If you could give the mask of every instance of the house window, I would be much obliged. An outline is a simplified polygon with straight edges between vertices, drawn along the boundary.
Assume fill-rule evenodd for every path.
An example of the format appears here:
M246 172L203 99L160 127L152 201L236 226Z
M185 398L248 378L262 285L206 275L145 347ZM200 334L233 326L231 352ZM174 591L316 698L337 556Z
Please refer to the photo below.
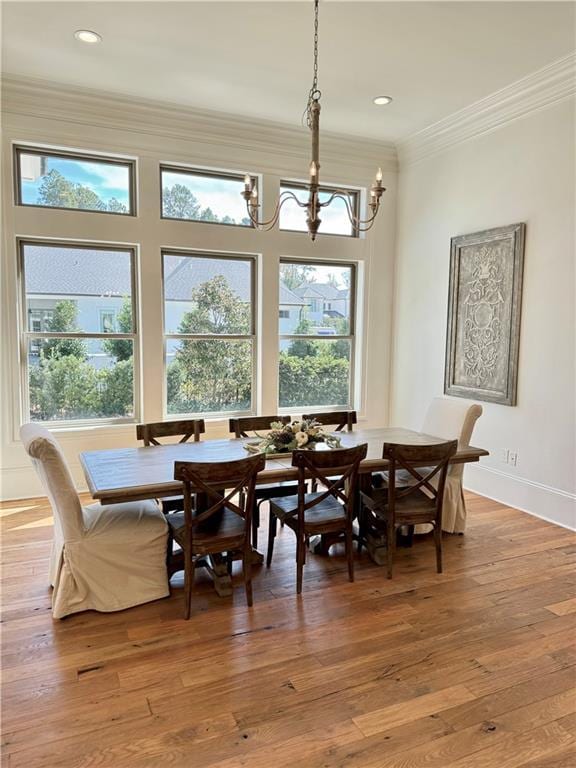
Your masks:
M113 214L134 215L134 161L121 161L65 152L57 152L25 147L15 147L16 182L16 201L18 205L80 210Z
M245 202L241 194L244 188L244 175L209 173L168 166L161 166L161 199L162 218L242 226L248 227L252 226L247 214Z
M116 329L116 312L113 310L100 310L100 331L107 334L110 333L114 333Z
M321 222L318 233L322 234L341 235L351 237L357 237L358 233L352 226L348 214L346 203L343 198L335 198L330 205L321 211ZM290 231L307 232L306 211L293 200L288 200L282 207L279 223L280 229ZM308 198L308 192L305 186L290 182L281 182L281 192L290 191L302 202L306 202ZM350 193L352 201L351 208L354 215L358 217L360 198L358 190L346 190ZM322 185L319 192L319 202L326 202L336 190Z
M253 257L217 255L170 251L163 254L164 309L167 409L169 415L252 413L255 388L256 317L255 302L255 266Z
M19 245L25 305L22 335L25 418L49 423L102 420L133 420L135 416L135 365L136 337L134 302L134 252L130 249L110 246L105 248L89 245L21 241ZM103 330L102 320L104 316L117 318L114 332Z
M279 310L279 318L282 319L288 319L290 318L290 314L289 310L281 310L283 309Z
M352 375L355 347L354 323L355 269L353 264L331 263L314 263L306 261L282 261L280 267L280 285L298 296L303 303L299 318L288 330L285 326L279 328L279 406L285 409L309 407L353 407ZM322 309L322 299L330 299L332 310L327 314Z

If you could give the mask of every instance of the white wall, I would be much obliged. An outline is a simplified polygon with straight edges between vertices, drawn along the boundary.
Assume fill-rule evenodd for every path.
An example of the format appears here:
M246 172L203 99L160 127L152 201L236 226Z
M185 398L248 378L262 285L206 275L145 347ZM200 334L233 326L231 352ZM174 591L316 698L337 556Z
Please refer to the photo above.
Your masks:
M469 489L565 525L574 525L575 475L575 248L574 101L569 99L412 164L401 164L398 205L393 355L391 370L391 420L394 424L418 428L431 398L443 391L450 243L450 237L502 225L527 222L517 407L483 403L484 413L477 426L472 443L490 450L490 457L466 469L465 482ZM503 448L518 451L517 467L512 467L501 460Z
M306 178L310 148L308 131L298 127L299 114L294 127L263 123L227 116L16 78L3 79L2 212L3 216L1 316L2 320L0 484L1 498L21 498L43 493L17 436L20 419L17 315L16 236L131 244L137 246L141 308L141 377L140 420L156 421L163 418L161 247L173 247L257 254L261 302L259 308L259 369L263 371L257 395L259 413L277 412L278 298L278 274L280 257L351 261L359 264L362 297L358 331L359 384L355 403L365 424L383 425L388 419L386 384L389 374L397 154L391 145L323 134L321 178L323 182L361 187L369 185L378 166L383 167L386 191L378 223L365 239L320 235L313 244L305 233L254 230L201 223L159 220L159 162L168 162L262 174L264 213L269 214L282 178ZM13 205L12 142L25 142L135 157L138 164L138 217L19 207ZM134 425L61 430L58 434L79 487L85 485L77 455L83 450L136 445ZM227 435L227 421L209 423L208 437Z

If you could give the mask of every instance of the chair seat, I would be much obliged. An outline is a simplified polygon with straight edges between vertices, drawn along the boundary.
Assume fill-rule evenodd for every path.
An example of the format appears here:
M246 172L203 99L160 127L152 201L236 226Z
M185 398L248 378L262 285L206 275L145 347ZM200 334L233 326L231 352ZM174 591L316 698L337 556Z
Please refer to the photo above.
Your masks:
M305 511L305 527L309 528L325 526L333 522L340 526L346 518L345 508L334 497L330 496L313 507ZM275 498L270 501L271 512L282 522L292 528L297 527L297 516L298 496L290 496L283 498ZM305 502L307 503L323 495L322 493L311 493L305 495Z
M120 537L124 535L130 536L130 541L135 541L137 536L142 533L146 536L148 531L157 531L161 533L166 530L165 519L157 503L152 500L143 500L107 505L95 504L82 507L85 536L105 536Z
M245 534L243 519L227 507L221 514L215 514L207 520L193 529L193 543L195 552L202 551L220 552L225 551L229 548L242 546ZM183 546L185 542L185 520L183 511L168 515L167 521L173 536L177 543Z
M415 492L404 498L396 498L395 507L395 515L397 524L417 524L423 522L434 522L436 515L436 505L434 500L422 492ZM388 498L388 488L373 488L369 494L361 493L362 500L367 507L372 510L377 517L384 518L388 516L387 502Z

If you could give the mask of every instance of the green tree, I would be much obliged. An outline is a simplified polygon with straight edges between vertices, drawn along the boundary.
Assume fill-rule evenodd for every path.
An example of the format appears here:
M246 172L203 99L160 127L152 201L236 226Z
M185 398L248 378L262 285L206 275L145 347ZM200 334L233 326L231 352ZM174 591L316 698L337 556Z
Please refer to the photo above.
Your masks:
M133 413L133 359L129 358L119 360L110 368L98 371L98 386L99 392L98 415L106 417L126 416Z
M96 371L91 365L74 355L43 359L38 366L32 366L30 370L30 405L33 418L37 420L72 419L91 418L98 414L100 401Z
M163 187L162 194L162 210L163 216L168 218L189 219L197 219L200 214L200 204L189 188L181 184L175 184L171 187Z
M304 339L293 340L290 344L288 350L288 355L298 358L302 358L315 357L319 352L318 342L311 338L302 338ZM306 336L311 334L313 325L307 317L303 315L294 330L294 335L301 335Z
M248 407L250 402L252 371L251 342L243 340L209 339L182 340L167 373L169 412L174 413L233 410ZM241 301L231 289L223 276L218 276L198 286L191 294L193 309L185 314L177 332L184 334L239 334L248 333L250 329L250 307Z
M309 284L314 282L314 279L310 279L310 275L314 273L316 267L300 264L281 264L280 269L280 275L281 279L290 290L294 290L304 284Z
M123 361L130 360L133 355L133 342L128 339L105 339L102 344L103 349L109 357L114 357L118 361ZM132 303L130 297L125 297L121 308L116 318L117 324L117 333L132 333L133 328L132 317Z
M54 333L75 333L80 332L77 322L77 307L75 302L70 300L64 300L57 303L54 308L52 317L48 323L47 330ZM68 339L49 339L44 342L42 348L42 356L47 359L72 356L82 360L86 360L87 350L85 341L81 339L70 338Z
M279 360L279 398L281 407L295 407L333 405L346 405L349 400L349 361L342 358L337 358L331 355L329 349L313 357L304 358L292 356L286 351L280 353Z
M38 202L45 206L124 213L128 213L126 205L113 197L106 203L88 186L72 182L67 179L56 169L51 169L43 178L38 191Z

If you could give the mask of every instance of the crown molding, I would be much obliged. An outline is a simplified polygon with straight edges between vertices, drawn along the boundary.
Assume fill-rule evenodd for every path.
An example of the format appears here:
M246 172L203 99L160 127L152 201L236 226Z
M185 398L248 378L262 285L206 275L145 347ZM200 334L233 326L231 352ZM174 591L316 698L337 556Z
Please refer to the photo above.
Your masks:
M511 122L522 118L572 97L576 94L576 53L572 53L445 118L411 135L397 145L400 166L408 165L440 153L456 145L494 131Z
M149 135L188 141L208 147L226 147L275 155L288 161L309 159L309 143L306 129L272 121L256 119L213 111L201 110L172 103L121 95L4 73L2 77L2 109L4 116L11 115L32 117L125 131L135 134ZM397 157L395 144L322 131L322 153L325 160L352 169L370 167L373 173L375 163L387 171L397 172Z

